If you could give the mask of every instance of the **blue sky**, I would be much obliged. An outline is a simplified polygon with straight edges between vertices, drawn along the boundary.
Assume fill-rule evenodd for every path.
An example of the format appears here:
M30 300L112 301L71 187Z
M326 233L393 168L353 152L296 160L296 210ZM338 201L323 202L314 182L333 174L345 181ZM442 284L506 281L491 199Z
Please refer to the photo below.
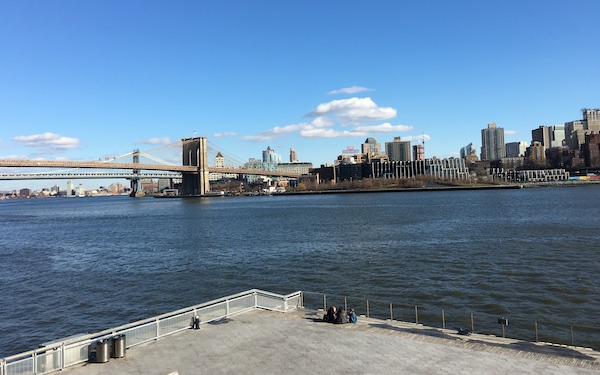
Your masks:
M554 125L582 118L580 108L600 108L600 55L597 16L600 12L599 0L544 1L304 1L14 1L0 0L0 159L54 159L89 160L125 154L136 148L146 151L196 134L208 137L210 142L243 160L259 158L268 145L287 160L290 146L296 149L300 160L318 165L331 162L348 146L359 148L367 137L374 137L382 144L396 136L416 142L424 136L426 157L457 157L460 148L471 142L481 147L481 129L493 122L506 130L505 141L531 141L531 130L541 125ZM35 185L30 181L3 181L0 189ZM49 181L34 184L50 187Z

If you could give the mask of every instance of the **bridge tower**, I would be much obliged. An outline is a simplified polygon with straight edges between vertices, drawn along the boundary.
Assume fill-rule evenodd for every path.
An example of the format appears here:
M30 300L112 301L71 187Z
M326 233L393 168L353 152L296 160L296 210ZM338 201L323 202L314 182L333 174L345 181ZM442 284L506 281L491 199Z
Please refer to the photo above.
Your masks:
M198 171L191 173L182 173L182 180L180 192L181 195L197 195L202 196L210 191L208 164L207 137L195 137L191 138L182 139L183 157L183 166L195 166Z
M133 172L134 177L130 179L130 189L131 187L130 197L138 197L143 195L143 193L141 187L141 183L140 178L136 176L139 174L140 170L138 169L134 169ZM139 149L135 149L133 152L133 163L135 164L139 164L140 158L140 153Z

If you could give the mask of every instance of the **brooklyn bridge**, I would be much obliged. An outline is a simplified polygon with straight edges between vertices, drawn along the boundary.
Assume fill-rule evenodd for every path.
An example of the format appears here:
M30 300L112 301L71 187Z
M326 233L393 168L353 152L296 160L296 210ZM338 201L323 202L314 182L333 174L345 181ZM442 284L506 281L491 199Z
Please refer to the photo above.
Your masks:
M27 160L0 160L0 167L31 168L57 168L80 169L95 169L103 172L82 173L46 172L0 174L0 180L29 179L64 179L87 178L125 178L131 181L132 197L140 190L140 179L145 178L181 178L180 194L188 196L205 196L210 190L209 173L222 173L244 175L253 175L290 178L294 179L300 176L295 173L239 168L222 168L208 165L210 146L209 148L206 136L183 139L167 147L181 147L182 163L178 165L166 162L154 156L150 153L137 150L119 157L95 161ZM105 170L131 170L131 172L110 173ZM129 157L133 158L128 162L117 161ZM152 162L140 162L141 156Z

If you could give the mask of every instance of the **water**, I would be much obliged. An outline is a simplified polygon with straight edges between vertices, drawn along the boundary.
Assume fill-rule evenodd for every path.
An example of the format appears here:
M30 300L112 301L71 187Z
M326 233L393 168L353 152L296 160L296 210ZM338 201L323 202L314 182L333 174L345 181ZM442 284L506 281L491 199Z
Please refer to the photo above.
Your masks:
M442 306L450 314L465 316L472 312L513 317L531 322L537 320L600 327L600 284L598 280L600 237L600 185L574 188L550 188L490 191L459 191L190 199L167 199L112 197L0 201L0 357L32 349L41 343L79 333L97 331L253 288L286 294L298 290L345 295L426 307L432 312Z

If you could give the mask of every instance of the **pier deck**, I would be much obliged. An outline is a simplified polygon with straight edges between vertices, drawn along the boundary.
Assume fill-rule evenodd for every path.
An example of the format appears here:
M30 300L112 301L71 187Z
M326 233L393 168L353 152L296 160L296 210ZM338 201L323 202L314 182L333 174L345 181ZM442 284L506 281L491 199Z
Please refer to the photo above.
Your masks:
M248 373L273 374L292 373L311 374L315 373L328 374L512 374L600 374L600 354L590 349L546 345L482 335L458 336L452 330L443 331L408 323L392 322L361 317L358 324L335 325L320 321L323 312L302 309L285 313L272 312L257 309L216 322L202 325L200 330L188 330L142 345L128 349L124 358L111 359L106 363L90 363L65 369L65 375L129 374L185 375L190 374L244 374Z

